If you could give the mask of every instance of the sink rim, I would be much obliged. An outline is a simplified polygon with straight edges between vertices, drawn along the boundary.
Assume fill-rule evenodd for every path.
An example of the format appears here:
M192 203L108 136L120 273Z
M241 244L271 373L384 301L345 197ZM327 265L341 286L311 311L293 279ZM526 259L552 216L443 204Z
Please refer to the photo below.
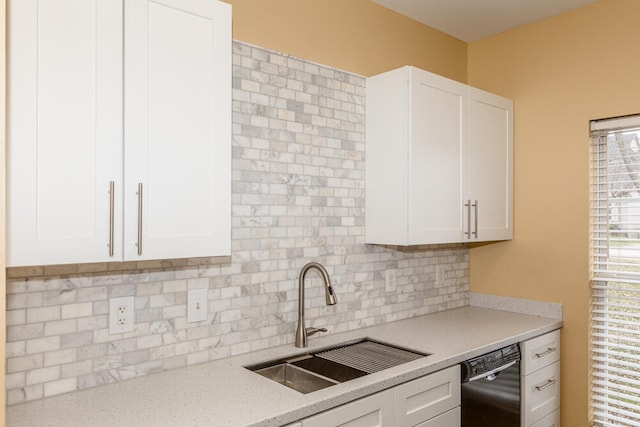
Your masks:
M318 354L351 346L368 342L416 354L421 358L429 356L432 354L414 350L407 348L365 337L355 339L346 341L336 344L304 352L297 353L280 358L243 366L244 368L254 372L266 378L289 388L305 394L346 382L375 373L375 371L368 372L350 365L318 356ZM270 369L281 367L282 366L286 367L283 369L296 369L308 376L314 377L320 380L328 381L330 384L308 391L304 391L262 373ZM337 378L333 378L321 373L295 364L309 360L315 359L334 364L348 371L347 375L352 377L341 380ZM405 361L398 364L406 363Z
M253 371L282 363L291 363L306 358L310 358L317 354L332 350L365 342L371 342L410 352L426 357L430 356L433 354L393 344L368 337L357 338L335 344L322 347L309 351L303 351L275 359L270 359L265 361L242 366L248 370Z

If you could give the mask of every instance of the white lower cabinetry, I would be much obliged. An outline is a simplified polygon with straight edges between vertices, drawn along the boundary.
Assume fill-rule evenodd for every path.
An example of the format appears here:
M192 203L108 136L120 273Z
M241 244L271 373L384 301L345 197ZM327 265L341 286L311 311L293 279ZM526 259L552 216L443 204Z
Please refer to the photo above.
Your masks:
M398 386L394 388L394 409L395 427L413 427L459 406L461 398L460 391L460 366L454 366ZM437 426L444 425L436 422ZM447 425L460 425L459 424L445 424Z
M540 420L531 425L531 427L560 427L560 410L558 409Z
M521 371L521 426L526 427L560 427L560 331L558 330L524 342L521 345L522 360Z
M329 427L333 426L354 427L460 427L460 369L457 365L418 379L349 403L302 420L302 427Z
M530 426L548 414L558 409L560 405L560 361L555 363L523 377L521 385L523 399L522 403L523 411L524 426Z
M328 427L332 426L351 427L385 427L393 425L393 388L358 400L324 412L303 420L302 423L303 427Z
M461 407L457 407L445 413L435 417L414 427L444 427L461 426Z

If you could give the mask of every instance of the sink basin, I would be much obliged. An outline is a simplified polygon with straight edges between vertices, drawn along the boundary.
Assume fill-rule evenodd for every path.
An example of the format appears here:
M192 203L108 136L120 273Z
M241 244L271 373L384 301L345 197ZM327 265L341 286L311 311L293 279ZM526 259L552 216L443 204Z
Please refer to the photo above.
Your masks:
M280 364L256 370L255 372L270 379L304 394L331 386L338 382L314 374L287 363Z
M351 380L429 355L372 340L367 338L361 339L340 344L310 353L294 355L281 359L245 367L270 379L302 393L308 393Z
M288 362L293 365L334 380L338 382L345 382L366 375L368 373L339 363L316 356L308 356L297 360Z

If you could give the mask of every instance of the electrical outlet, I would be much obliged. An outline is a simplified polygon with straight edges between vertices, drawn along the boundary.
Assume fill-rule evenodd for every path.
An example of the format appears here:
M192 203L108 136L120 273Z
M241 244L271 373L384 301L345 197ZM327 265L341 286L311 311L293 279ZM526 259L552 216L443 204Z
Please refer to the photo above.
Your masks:
M197 289L193 290L189 290L187 297L187 322L195 322L207 320L208 310L207 311L208 301L208 289Z
M397 288L397 269L390 269L385 271L385 284L386 292L395 292Z
M436 274L435 287L440 287L444 286L445 278L445 265L441 264L440 264L436 266Z
M135 301L133 296L127 297L109 298L109 334L117 334L127 332L131 332L134 330L135 318Z

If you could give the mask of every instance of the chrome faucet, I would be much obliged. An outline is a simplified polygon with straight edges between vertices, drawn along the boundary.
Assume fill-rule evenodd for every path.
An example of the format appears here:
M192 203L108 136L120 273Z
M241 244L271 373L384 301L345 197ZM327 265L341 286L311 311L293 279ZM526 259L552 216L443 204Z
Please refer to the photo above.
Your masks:
M295 347L307 347L308 343L308 337L318 332L327 332L326 328L305 328L304 309L304 284L306 275L309 270L313 268L317 269L321 274L325 284L326 300L326 305L334 305L337 303L337 299L333 291L330 281L329 275L324 266L316 262L310 262L303 267L299 275L299 294L298 319L295 342Z

